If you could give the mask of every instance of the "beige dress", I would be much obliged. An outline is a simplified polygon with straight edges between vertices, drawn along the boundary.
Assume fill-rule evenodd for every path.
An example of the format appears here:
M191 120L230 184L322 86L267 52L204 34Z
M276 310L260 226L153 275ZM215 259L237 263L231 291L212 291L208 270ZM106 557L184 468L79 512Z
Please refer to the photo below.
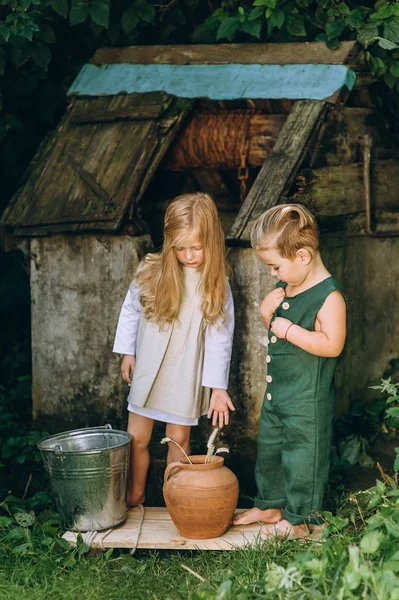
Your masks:
M128 411L161 421L183 425L197 425L198 417L208 412L210 389L202 386L202 378L204 355L204 341L205 325L200 308L201 299L198 292L200 273L195 269L184 267L184 294L178 320L163 331L154 323L149 323L144 317L140 319L137 339L136 364L128 400ZM155 374L153 365L158 363L153 359L166 337L168 341L161 361ZM151 387L148 386L149 377L152 382Z

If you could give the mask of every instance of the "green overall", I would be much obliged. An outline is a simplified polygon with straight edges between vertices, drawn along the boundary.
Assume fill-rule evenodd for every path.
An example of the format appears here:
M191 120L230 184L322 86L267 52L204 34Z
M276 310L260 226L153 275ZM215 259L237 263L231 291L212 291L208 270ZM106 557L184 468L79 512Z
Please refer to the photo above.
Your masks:
M323 498L329 470L335 398L334 373L337 359L316 356L305 351L287 341L277 338L269 328L267 387L261 413L258 440L258 453L255 473L258 492L254 505L263 510L269 508L283 508L283 517L293 524L318 523L317 513L322 508ZM332 276L293 297L286 297L276 310L271 321L276 317L283 317L308 330L313 331L316 316L329 294L341 288ZM287 283L279 282L277 287L286 287Z

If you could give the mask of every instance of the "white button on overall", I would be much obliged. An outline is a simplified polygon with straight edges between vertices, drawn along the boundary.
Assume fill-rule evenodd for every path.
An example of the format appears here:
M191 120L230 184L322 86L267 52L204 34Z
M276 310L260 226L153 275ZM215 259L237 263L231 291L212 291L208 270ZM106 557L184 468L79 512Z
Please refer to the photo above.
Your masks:
M277 338L276 336L272 336L270 341L272 342L270 343L274 343L273 344L277 342Z
M282 308L285 310L288 310L290 306L291 305L287 302L285 302L282 304Z
M267 400L271 401L272 397L273 396L269 393L267 393L266 398L267 396Z
M266 357L266 362L269 363L271 362L271 357L272 356L268 355Z
M271 375L267 375L266 380L269 384L270 383L272 382L272 377Z

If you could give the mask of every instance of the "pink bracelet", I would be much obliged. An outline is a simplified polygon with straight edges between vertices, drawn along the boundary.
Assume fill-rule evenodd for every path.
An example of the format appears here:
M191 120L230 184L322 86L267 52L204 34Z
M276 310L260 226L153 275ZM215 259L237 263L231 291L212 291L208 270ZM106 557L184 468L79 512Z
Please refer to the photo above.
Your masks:
M284 341L288 341L287 339L287 335L289 330L294 324L295 323L291 323L288 327L285 333L284 339L286 340Z

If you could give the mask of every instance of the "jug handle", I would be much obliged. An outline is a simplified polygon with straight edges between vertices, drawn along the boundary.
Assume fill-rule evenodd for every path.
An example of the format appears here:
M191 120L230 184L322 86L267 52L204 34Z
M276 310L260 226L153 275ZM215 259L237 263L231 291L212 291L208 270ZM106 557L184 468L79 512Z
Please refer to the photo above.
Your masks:
M174 469L176 473L177 472L183 468L185 466L181 464L183 463L176 461L178 462L173 462L168 465L167 466L165 470L164 477L164 483L166 483L169 479L172 474L174 474L172 472Z

